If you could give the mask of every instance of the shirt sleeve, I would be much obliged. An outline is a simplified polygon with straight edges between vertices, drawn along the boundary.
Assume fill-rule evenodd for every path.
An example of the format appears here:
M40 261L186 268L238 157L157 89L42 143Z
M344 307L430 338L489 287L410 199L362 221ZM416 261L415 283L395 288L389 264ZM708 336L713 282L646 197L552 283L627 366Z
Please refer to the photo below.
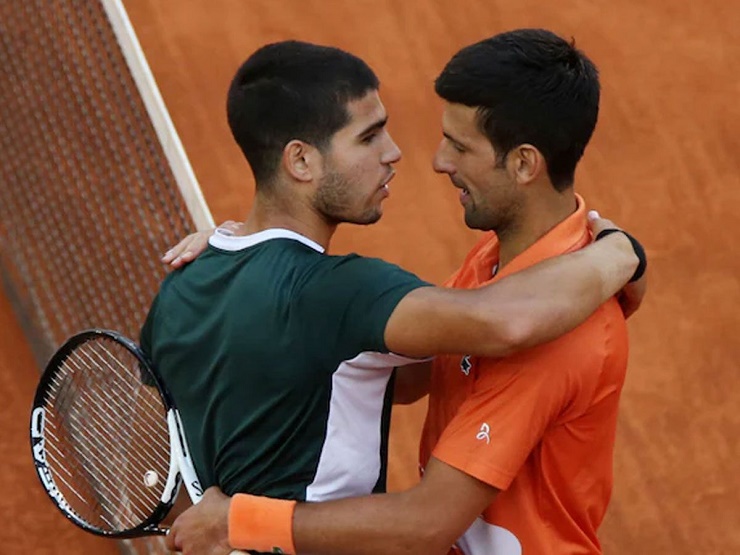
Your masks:
M347 352L347 357L363 351L389 352L384 340L385 326L400 300L413 290L430 284L397 266L378 259L350 255L339 257L328 257L314 272L301 297L301 302L309 313L316 315L322 324L317 328L325 331L325 335L335 337L337 345ZM323 337L324 342L332 338Z
M573 403L584 386L574 365L583 366L579 362L560 359L560 365L554 365L552 360L558 360L557 355L550 349L545 357L538 348L502 360L482 359L479 363L478 373L473 390L444 431L433 451L432 455L446 463L501 490L506 490L522 465L543 436L548 427L557 423L564 414L577 409Z

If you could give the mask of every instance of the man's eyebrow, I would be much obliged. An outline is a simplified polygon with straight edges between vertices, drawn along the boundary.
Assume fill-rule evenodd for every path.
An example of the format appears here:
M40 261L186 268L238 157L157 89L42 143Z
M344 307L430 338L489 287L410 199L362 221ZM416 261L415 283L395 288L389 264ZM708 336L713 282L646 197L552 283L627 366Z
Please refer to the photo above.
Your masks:
M380 129L384 128L388 121L388 116L385 117L371 124L359 133L358 132L358 136L363 136Z

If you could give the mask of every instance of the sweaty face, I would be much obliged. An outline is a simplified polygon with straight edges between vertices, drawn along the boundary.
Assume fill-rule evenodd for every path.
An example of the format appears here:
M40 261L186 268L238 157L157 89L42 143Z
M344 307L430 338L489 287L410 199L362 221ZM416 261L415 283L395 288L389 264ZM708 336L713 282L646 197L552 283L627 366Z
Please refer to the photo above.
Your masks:
M435 154L433 165L436 172L447 174L455 187L461 190L460 201L464 209L466 226L475 229L496 231L500 235L515 224L517 215L522 208L524 196L507 170L505 160L499 161L489 140L478 127L476 117L477 109L459 104L446 103L442 117L443 139Z
M387 115L377 91L371 91L360 99L348 103L347 108L350 118L350 122L333 136L331 143L324 154L322 175L313 200L314 206L328 221L335 224L345 222L365 225L377 222L382 215L382 203L389 195L388 184L394 175L393 164L400 160L401 153L386 129Z

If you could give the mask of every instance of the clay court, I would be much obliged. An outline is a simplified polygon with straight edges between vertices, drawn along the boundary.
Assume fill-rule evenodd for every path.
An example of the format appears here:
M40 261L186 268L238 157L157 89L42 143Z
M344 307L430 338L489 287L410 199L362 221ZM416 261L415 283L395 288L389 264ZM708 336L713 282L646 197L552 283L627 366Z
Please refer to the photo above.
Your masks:
M431 170L431 157L440 139L441 107L431 88L434 78L452 54L462 46L504 30L520 27L545 27L574 40L600 68L603 89L599 125L577 173L576 187L589 204L633 232L646 246L650 259L650 292L644 308L630 320L631 356L619 423L613 498L600 534L605 554L727 555L740 553L740 340L740 249L735 242L740 235L740 43L740 4L723 0L622 2L570 0L560 2L465 0L456 3L433 0L178 0L124 0L129 14L216 222L245 217L252 193L251 175L231 139L224 116L225 91L236 67L249 53L266 42L295 38L343 47L367 60L382 80L381 93L390 116L389 129L404 153L382 220L376 227L340 229L332 248L335 253L354 252L387 258L438 284L456 268L477 235L464 227L455 189ZM116 553L116 544L81 533L61 517L38 485L28 447L28 413L38 373L31 351L8 301L0 296L0 388L5 394L0 410L2 463L0 473L0 552L9 554ZM394 412L391 479L394 490L415 483L417 440L425 407L420 404Z

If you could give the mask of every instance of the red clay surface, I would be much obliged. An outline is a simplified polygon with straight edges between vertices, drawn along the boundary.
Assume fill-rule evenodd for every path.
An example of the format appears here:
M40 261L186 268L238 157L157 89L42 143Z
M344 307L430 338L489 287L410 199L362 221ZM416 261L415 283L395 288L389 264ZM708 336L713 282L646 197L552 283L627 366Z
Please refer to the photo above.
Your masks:
M431 87L435 76L456 49L497 32L517 27L546 27L576 40L601 69L603 88L599 126L577 174L577 188L590 204L634 232L644 242L651 258L651 292L645 307L629 322L632 345L628 378L623 397L615 460L615 492L601 536L606 554L740 554L740 477L737 460L740 455L740 372L738 247L740 192L740 129L739 4L718 0L695 3L654 0L627 2L564 0L560 2L473 0L463 2L368 0L227 0L162 2L154 0L124 1L216 220L243 218L252 196L251 176L230 136L224 118L224 94L235 68L252 50L269 41L296 38L344 47L369 61L382 80L381 93L390 115L390 130L404 152L382 222L372 228L341 228L331 250L381 256L439 283L458 265L477 235L464 227L456 193L445 179L434 175L429 162L440 137L440 107ZM0 340L0 382L7 397L0 411L3 423L0 516L4 517L0 540L13 553L102 553L102 547L82 547L88 538L60 519L35 482L26 437L27 412L35 380L32 361L4 302ZM416 481L416 446L423 405L395 412L392 448L391 486L400 489ZM77 549L51 550L64 533Z

